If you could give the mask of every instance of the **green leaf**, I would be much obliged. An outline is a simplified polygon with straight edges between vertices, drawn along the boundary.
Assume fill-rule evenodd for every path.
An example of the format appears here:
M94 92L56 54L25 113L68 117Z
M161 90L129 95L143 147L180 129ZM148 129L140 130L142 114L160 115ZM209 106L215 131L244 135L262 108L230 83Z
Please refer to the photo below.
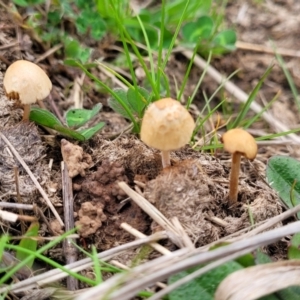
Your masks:
M255 260L256 264L262 264L271 263L272 261L272 260L268 255L264 253L259 249L258 249L256 253L256 255Z
M108 100L108 104L113 110L121 115L125 118L130 120L131 118L124 108L119 102L116 98L112 97L111 96ZM121 99L131 112L132 112L132 108L130 104L128 102L127 95L127 91L124 91L126 90L119 88L117 88L113 90L117 96L121 98Z
M47 110L35 107L31 107L30 115L29 119L32 121L33 121L39 125L45 126L50 128L54 128L55 124L56 125L62 126L61 122L60 122L57 117Z
M290 157L280 156L275 156L270 158L267 165L266 175L270 186L276 190L283 201L289 208L293 208L296 205L300 203L300 162L297 160ZM300 218L300 212L296 215Z
M197 300L199 299L199 295L201 295L201 299L209 300L213 300L215 291L217 287L223 279L232 273L243 268L240 264L234 261L230 261L212 270L193 280L189 282L189 284L184 285L170 293L169 296L170 300L183 300L181 299ZM168 283L170 284L194 272L200 268L192 268L188 270L175 275L170 277ZM189 297L184 297L185 293L189 295Z
M127 101L130 106L132 111L136 113L139 118L142 118L145 107L149 104L150 100L150 93L145 89L141 87L137 87L137 89L129 88L127 92Z
M217 34L213 40L213 43L217 46L218 46L222 47L231 51L235 49L235 44L237 39L236 32L232 30L223 30Z
M13 3L20 6L24 7L28 6L28 2L25 0L13 0Z
M47 110L35 107L31 107L30 115L29 119L39 125L47 127L55 130L61 133L65 136L81 141L85 141L85 137L78 132L63 126L59 120L50 112Z
M181 286L169 294L169 300L181 300L185 299L194 300L199 300L199 296L201 295L201 300L213 300L213 299L212 295L211 295L194 280L193 280ZM178 274L174 275L169 279L168 284L171 284L182 278L187 276L189 273L185 271L183 271Z
M91 48L85 47L80 44L78 40L68 38L64 41L65 47L65 56L68 58L77 59L82 62L84 63L87 62L90 57L92 50Z
M205 39L209 39L211 35L213 32L214 23L212 19L208 16L202 16L195 22L190 22L186 24L182 27L182 31L183 39L188 42L191 43L198 43L199 39L201 40Z
M101 109L103 104L99 103L95 105L92 110L84 109L70 109L66 114L66 121L68 126L77 128L84 125L85 124L95 116Z
M22 251L22 248L25 249L35 252L37 249L37 240L31 239L25 237L34 237L38 236L39 224L40 223L36 222L31 224L24 236L21 240L19 244L20 250L16 250L16 258L21 261L25 260L25 259L30 255ZM33 260L28 261L26 265L27 267L31 268L34 262L34 258L31 259Z
M291 246L288 249L288 258L291 259L300 259L300 233L296 233L292 238L291 242Z
M68 128L61 125L55 125L51 128L61 133L64 136L75 139L80 141L84 141L86 140L84 136L80 133L74 130Z
M101 122L96 125L92 127L87 129L81 130L79 132L83 137L84 135L85 140L88 140L89 139L99 131L105 126L105 123L103 122Z

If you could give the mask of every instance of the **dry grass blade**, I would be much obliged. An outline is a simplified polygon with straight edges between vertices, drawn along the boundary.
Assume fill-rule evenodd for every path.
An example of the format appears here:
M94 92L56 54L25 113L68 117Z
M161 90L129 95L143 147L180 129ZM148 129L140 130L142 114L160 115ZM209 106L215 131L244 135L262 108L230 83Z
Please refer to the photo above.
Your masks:
M128 224L126 223L122 223L120 226L120 227L134 236L138 238L143 238L148 237L142 233ZM161 245L157 243L149 243L150 246L154 249L160 253L164 255L167 255L171 253L171 251L170 251Z
M213 78L218 84L224 83L224 88L241 102L244 103L248 100L249 96L242 90L230 81L226 81L226 78L222 75L214 68L211 65L207 66L207 62L198 55L196 55L194 59L194 64L198 67L202 69L207 69L207 74ZM285 132L291 130L287 126L275 118L268 112L263 112L261 116L265 121L269 123L269 125L274 127L276 130ZM259 113L264 109L257 103L252 101L250 107L255 113ZM180 48L177 49L177 51L181 51L183 55L184 55L189 59L191 59L193 55L193 51ZM290 134L289 136L294 142L300 143L300 137L295 134Z
M129 187L125 182L119 182L118 184L127 195L146 213L158 224L167 231L168 231L169 237L172 241L175 244L179 247L182 248L186 246L190 246L190 244L187 245L185 244L186 240L182 238L181 232L178 232L177 228L173 224L173 223L168 220L161 212L142 196Z
M223 280L216 291L215 300L250 300L257 299L264 296L285 288L296 285L300 285L300 260L291 260L289 261L282 261L251 267L234 272Z
M125 274L117 274L112 277L100 285L91 289L77 298L77 300L86 300L84 299L95 300L107 299L114 300L128 300L137 294L137 292L159 281L163 280L176 273L195 266L213 261L214 262L199 270L197 276L201 275L210 270L224 263L262 246L268 245L280 239L285 236L299 232L300 228L300 220L291 224L265 232L253 237L204 253L199 253L197 250L191 251L186 248L178 250L169 255L160 257L156 259L134 268L129 272ZM150 299L160 299L160 297L153 297ZM163 291L159 296L164 295Z
M39 183L25 162L13 146L7 138L0 132L0 138L2 138L5 143L6 143L10 150L13 154L15 156L26 171L36 186L42 196L58 221L62 227L64 224L61 218L54 207L51 201L44 190Z
M8 287L0 287L0 293L6 292L7 290L15 292L20 292L27 291L31 289L43 286L67 277L69 275L59 269L54 269L44 273L27 279L16 283ZM103 252L99 253L97 257L101 260L106 261L110 259L115 255L117 255L129 249L143 245L149 243L158 241L158 240L167 238L166 232L158 232L146 238L141 239L119 246ZM90 258L86 258L65 266L63 266L67 269L77 272L83 270L92 266L93 262Z

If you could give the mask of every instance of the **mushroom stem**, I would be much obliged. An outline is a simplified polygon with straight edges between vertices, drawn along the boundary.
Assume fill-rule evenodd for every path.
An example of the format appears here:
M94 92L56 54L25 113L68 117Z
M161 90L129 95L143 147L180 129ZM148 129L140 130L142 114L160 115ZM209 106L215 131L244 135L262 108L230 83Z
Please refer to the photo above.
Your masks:
M230 177L229 190L229 206L231 206L237 203L238 191L238 187L239 175L240 167L241 155L243 155L239 152L236 152L232 154L232 161Z
M23 121L29 121L30 111L30 104L24 104L24 110L23 117Z
M162 164L163 168L165 168L171 165L170 162L170 151L163 151L162 149L161 154L162 160Z

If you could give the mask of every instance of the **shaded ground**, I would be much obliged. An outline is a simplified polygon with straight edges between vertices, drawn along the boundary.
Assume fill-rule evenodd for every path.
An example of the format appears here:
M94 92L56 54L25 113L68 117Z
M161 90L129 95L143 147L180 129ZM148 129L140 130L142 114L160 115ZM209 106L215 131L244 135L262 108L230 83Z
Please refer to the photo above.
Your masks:
M253 163L243 162L240 182L239 205L230 211L226 204L230 157L220 151L214 156L197 152L188 147L172 153L172 167L162 172L159 152L146 147L137 137L129 134L123 134L114 139L112 137L126 128L128 123L106 106L107 97L93 88L89 79L83 77L78 70L67 68L53 55L38 63L50 76L54 86L52 92L53 100L49 100L46 104L49 109L62 115L70 107L74 104L74 97L79 97L87 108L100 101L105 105L98 118L107 122L105 129L91 140L80 145L91 158L91 163L85 171L73 179L75 213L76 221L88 226L81 233L80 245L89 249L91 244L95 244L98 250L108 249L133 239L128 233L122 231L119 227L123 221L144 233L149 235L156 226L144 212L129 200L124 192L115 183L123 180L133 187L137 185L144 192L144 196L169 218L177 216L193 241L198 245L204 245L250 225L249 208L253 214L256 223L281 213L282 209L279 199L264 181L265 173L265 164L268 158L276 153L299 157L300 153L298 147L292 145L260 146L258 157ZM43 52L39 45L25 32L16 27L4 9L0 8L0 130L12 143L48 194L52 202L62 216L62 189L60 165L61 159L60 138L49 137L45 131L32 125L28 126L17 125L21 118L21 109L15 110L2 91L2 77L8 64L19 58L35 61ZM229 25L235 27L240 41L269 46L271 38L278 47L297 51L300 47L299 20L300 4L298 0L292 1L267 1L256 4L251 1L229 1L226 16ZM212 64L222 73L228 75L236 70L241 69L232 81L246 92L250 92L268 67L274 60L274 55L263 52L254 51L250 49L238 49L233 53L213 60ZM7 145L0 139L0 196L2 201L17 201L15 191L13 165L18 164L20 175L20 189L23 203L36 203L41 206L51 225L53 219L36 188L18 162L10 158L5 149ZM299 112L290 89L280 67L275 62L275 67L261 89L257 101L263 105L272 99L280 89L281 94L271 110L275 117L291 128L297 127L299 123ZM172 56L168 70L180 83L188 62L180 53ZM297 87L300 88L300 57L284 57ZM197 97L195 104L199 111L203 103L202 91L211 94L217 86L211 78L206 78ZM252 129L253 134L259 136L272 131L272 125L259 120ZM186 98L195 86L202 71L194 66L185 94ZM236 106L241 104L225 92L214 99L216 104L224 96ZM284 251L274 246L267 250L276 257L280 257ZM49 235L49 225L41 221L41 235ZM62 259L61 249L51 253L52 257ZM83 84L82 93L76 91L78 81ZM106 75L97 71L99 78L106 80ZM13 46L18 40L20 48ZM49 167L51 159L54 163Z

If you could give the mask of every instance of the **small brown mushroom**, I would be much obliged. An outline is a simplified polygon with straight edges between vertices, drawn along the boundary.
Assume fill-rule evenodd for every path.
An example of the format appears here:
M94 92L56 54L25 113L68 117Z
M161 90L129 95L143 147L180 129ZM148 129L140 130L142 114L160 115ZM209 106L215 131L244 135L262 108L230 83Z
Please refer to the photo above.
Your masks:
M248 160L254 160L256 156L257 152L257 145L255 140L251 134L244 130L239 128L235 128L228 131L224 134L221 139L224 145L224 149L228 152L232 154L232 161L230 177L229 196L229 207L237 203L238 191L238 183L240 167L241 156L245 156Z
M161 150L162 162L163 168L170 166L170 151L178 149L182 147L189 142L195 126L195 122L185 107L180 104L179 101L169 98L164 98L149 105L144 115L142 122L140 135L143 142L147 145L156 149Z
M50 80L44 71L37 65L31 62L23 60L18 60L9 66L4 76L3 83L4 87L7 97L14 100L18 100L24 105L24 109L23 120L28 122L30 113L30 104L32 104L42 100L48 96L52 88L52 84Z

